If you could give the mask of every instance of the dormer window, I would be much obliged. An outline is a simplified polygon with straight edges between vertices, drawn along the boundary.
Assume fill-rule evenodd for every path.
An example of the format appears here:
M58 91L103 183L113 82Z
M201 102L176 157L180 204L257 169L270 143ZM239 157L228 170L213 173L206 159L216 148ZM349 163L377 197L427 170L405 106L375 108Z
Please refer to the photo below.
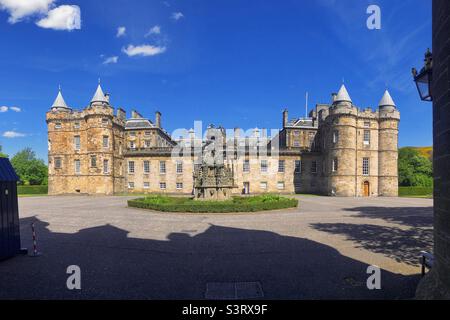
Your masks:
M55 129L61 129L62 128L62 124L60 123L55 123Z

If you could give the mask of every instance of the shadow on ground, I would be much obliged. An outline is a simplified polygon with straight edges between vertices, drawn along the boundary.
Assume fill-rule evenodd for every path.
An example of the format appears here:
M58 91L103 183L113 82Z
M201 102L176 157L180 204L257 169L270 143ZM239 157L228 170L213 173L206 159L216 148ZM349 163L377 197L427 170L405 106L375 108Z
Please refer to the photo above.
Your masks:
M165 241L148 239L130 238L128 231L109 225L81 230L73 234L51 232L47 223L33 218L21 219L23 245L29 246L31 240L28 236L30 223L35 221L42 255L39 259L22 256L0 263L0 298L39 299L204 299L207 283L224 283L255 282L260 283L265 299L405 299L413 297L420 276L405 276L382 270L382 290L369 291L366 286L368 264L343 256L333 248L307 239L283 236L272 232L239 229L212 225L204 232L192 236L188 233L170 233ZM82 291L73 292L66 289L66 268L71 265L79 265L82 273Z
M322 223L311 224L311 226L317 230L334 234L346 236L348 240L355 242L358 247L377 253L383 254L399 262L415 266L419 266L419 259L420 251L431 251L433 247L433 207L381 207L358 207L345 210L356 213L356 217L376 219L380 219L399 226L386 226L367 224Z

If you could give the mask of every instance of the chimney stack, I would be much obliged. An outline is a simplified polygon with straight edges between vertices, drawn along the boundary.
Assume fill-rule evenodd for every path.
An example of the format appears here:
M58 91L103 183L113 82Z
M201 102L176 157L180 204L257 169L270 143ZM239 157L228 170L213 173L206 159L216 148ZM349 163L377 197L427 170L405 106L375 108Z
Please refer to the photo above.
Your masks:
M331 94L332 98L332 104L336 101L337 93L333 93Z
M157 128L162 128L161 123L161 118L162 114L158 111L157 110L155 117L155 123Z
M286 108L283 112L283 128L287 127L288 121L288 111Z
M110 100L111 94L110 93L106 93L105 96L106 102L107 100L108 106L110 104Z

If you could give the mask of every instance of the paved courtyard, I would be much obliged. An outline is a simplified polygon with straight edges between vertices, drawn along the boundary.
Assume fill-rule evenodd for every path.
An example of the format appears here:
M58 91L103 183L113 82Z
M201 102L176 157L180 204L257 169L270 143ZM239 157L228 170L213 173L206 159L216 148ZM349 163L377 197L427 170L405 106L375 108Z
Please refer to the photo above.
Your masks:
M182 299L229 298L306 299L405 299L412 298L419 279L418 252L432 248L432 200L397 198L331 198L299 195L300 208L267 213L222 215L156 213L126 207L126 197L67 197L20 198L22 246L31 248L30 223L36 222L39 250L44 254L36 258L21 256L0 263L0 298L51 299ZM66 287L66 268L72 264L81 267L81 291L69 291ZM368 265L376 265L382 268L381 290L370 291L366 287Z

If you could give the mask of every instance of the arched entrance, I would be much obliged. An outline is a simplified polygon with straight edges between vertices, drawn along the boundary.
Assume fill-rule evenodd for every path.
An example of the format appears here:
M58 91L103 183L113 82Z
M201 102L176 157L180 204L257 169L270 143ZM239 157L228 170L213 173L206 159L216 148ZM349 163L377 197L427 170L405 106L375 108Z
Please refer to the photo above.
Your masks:
M367 181L365 181L363 187L363 196L366 197L370 197L370 183Z

